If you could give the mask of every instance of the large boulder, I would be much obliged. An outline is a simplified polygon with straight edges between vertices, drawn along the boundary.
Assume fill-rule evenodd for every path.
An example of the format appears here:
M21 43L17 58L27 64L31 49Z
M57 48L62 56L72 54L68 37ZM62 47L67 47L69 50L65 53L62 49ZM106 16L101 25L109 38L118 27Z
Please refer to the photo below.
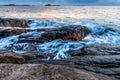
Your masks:
M21 57L14 53L9 51L0 51L0 63L10 63L19 64L23 64L25 61L23 57Z
M0 18L0 26L11 27L28 27L28 23L31 22L29 20L21 19L17 19L5 18Z
M15 80L13 79L17 80L15 79L20 80L111 80L111 79L103 75L90 72L79 69L70 68L63 66L54 65L46 64L25 64L19 65L13 64L15 65L11 64L0 64L0 80Z
M20 35L19 37L19 41L17 42L34 42L32 43L37 42L41 42L50 41L56 39L70 40L75 41L80 41L81 40L89 34L90 32L86 27L77 25L73 25L71 26L66 26L61 28L53 29L38 29L37 31L25 33Z

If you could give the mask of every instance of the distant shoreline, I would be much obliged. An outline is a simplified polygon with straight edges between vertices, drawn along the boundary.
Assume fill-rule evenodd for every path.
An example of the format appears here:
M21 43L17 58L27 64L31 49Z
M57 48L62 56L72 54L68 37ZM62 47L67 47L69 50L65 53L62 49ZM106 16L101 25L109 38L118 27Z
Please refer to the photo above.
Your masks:
M48 7L53 6L120 6L120 5L64 5L52 4L46 4L40 5L36 5L32 4L34 5L30 4L0 4L0 6L50 6Z
M22 5L23 4L3 4L5 5L0 5L1 6L33 6L35 5L30 5L26 4Z
M60 5L49 4L39 5L35 5L23 4L1 4L0 6L62 6Z

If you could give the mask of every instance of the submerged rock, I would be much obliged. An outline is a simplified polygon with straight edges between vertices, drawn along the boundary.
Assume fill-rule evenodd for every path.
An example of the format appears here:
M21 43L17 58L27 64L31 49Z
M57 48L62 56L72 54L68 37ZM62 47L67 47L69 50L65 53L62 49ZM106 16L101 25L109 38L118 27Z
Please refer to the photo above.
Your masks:
M11 80L15 79L20 80L111 80L111 79L103 75L90 72L79 69L70 68L63 66L54 65L46 64L25 64L19 65L13 64L15 65L11 64L0 64L0 79L3 80Z
M10 63L19 64L23 64L25 62L24 58L19 56L12 52L6 51L0 51L0 63Z
M5 18L0 18L0 26L11 27L28 27L29 22L31 22L29 20L21 19L17 19Z
M50 41L56 39L70 40L75 41L80 41L81 40L89 34L90 32L87 28L79 25L73 25L71 26L66 26L61 28L53 29L40 29L35 32L31 32L22 34L19 36L19 41L17 42L34 42L32 43L37 42L41 42Z

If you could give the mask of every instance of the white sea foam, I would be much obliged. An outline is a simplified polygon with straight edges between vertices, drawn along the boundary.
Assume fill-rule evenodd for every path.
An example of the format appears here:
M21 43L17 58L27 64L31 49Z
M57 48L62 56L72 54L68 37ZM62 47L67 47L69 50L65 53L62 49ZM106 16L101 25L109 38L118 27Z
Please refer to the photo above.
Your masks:
M9 37L8 37L0 39L0 49L10 49L14 43L16 43L18 39L18 36L11 36Z
M32 29L45 28L53 28L60 27L62 24L52 21L44 19L40 19L42 20L31 20L33 21L29 24L29 28Z
M43 20L43 23L42 20L35 22L37 21L32 21L35 23L30 24L30 28L32 29L43 28L56 28L67 25L69 26L70 25L81 25L86 27L92 32L81 41L76 42L72 41L66 41L59 39L54 40L50 42L38 43L35 44L26 42L27 43L16 43L18 39L18 36L13 36L1 39L0 40L0 49L10 49L17 53L22 53L27 52L26 46L28 46L32 44L34 47L35 45L35 49L31 51L37 50L35 51L44 53L48 54L52 54L56 56L52 59L56 59L67 58L71 56L65 52L68 52L66 51L72 50L76 50L81 48L86 45L93 44L112 43L110 44L120 44L120 39L119 34L120 36L120 31L118 30L105 25L106 26L104 26L100 24L96 24L79 20L59 20L61 19L54 21L56 20L51 21L47 20ZM28 34L36 33L37 36L37 32L28 32ZM49 57L46 59L44 60L48 60L51 58ZM23 32L22 34L24 34Z

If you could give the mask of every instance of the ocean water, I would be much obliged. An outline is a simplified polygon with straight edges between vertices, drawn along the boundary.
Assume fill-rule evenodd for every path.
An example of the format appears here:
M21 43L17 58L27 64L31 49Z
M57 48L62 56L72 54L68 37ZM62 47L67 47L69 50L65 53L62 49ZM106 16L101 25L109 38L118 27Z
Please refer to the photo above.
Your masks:
M77 50L87 45L94 44L101 44L105 43L114 44L120 44L120 7L116 6L74 6L63 6L57 7L59 6L49 7L34 6L32 7L6 7L2 6L4 7L0 7L0 12L3 10L2 14L1 12L2 17L19 18L23 18L32 20L32 23L30 23L28 28L32 29L45 28L56 28L64 26L75 25L81 25L86 27L92 32L81 41L77 41L79 42L74 41L57 39L50 42L38 43L32 43L32 45L36 48L34 50L30 50L29 52L33 52L35 51L41 53L49 54L53 54L56 56L52 59L59 59L71 57L68 53L67 55L67 51L72 50ZM28 48L31 43L25 42L27 43L17 43L17 42L19 35L13 35L15 36L11 36L1 39L0 40L0 49L3 50L11 50L17 53L23 53L28 52ZM5 15L6 11L11 15L6 14ZM31 34L33 33L29 33L27 34Z

